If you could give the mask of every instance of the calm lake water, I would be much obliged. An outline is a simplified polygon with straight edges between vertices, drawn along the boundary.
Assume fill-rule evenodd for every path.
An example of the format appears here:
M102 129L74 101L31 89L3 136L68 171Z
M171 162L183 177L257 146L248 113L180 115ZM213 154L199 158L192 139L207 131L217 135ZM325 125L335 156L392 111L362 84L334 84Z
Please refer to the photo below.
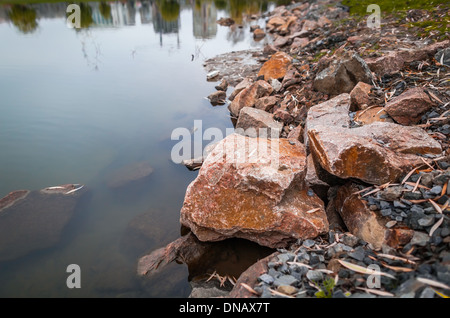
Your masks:
M15 190L23 189L36 190L61 184L74 183L84 184L89 190L58 245L13 261L0 263L0 297L187 297L190 292L190 273L185 265L172 264L157 278L144 280L135 276L137 256L129 254L123 242L127 226L136 216L147 213L153 221L154 241L148 246L147 253L180 237L179 213L187 186L197 175L170 161L171 148L176 142L169 139L174 128L181 127L192 128L195 120L203 120L203 128L217 127L223 130L233 127L226 107L212 107L205 97L214 92L216 83L208 83L202 64L205 59L227 52L263 46L265 41L254 42L242 14L253 14L272 8L275 3L260 1L161 1L88 2L82 4L82 29L77 30L66 27L66 3L40 3L0 4L0 150L0 198ZM108 189L105 180L117 168L148 159L155 171L145 182L116 190ZM222 272L236 275L268 250L259 250L256 245L240 242L229 263L221 264ZM67 289L68 264L78 264L81 268L81 289ZM218 18L231 16L246 27L234 31L215 23Z

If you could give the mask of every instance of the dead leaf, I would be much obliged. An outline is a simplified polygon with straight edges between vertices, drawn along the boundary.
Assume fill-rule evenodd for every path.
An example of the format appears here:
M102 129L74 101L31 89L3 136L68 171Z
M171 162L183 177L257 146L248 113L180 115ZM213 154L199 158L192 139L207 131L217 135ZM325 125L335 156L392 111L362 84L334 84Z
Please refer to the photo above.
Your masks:
M369 275L379 275L387 277L394 279L396 279L395 277L389 274L382 272L369 269L358 265L341 260L338 260L343 266L353 271L364 274Z
M261 295L252 288L248 285L244 283L240 283L242 287L243 287L248 291L251 293L255 294L256 295L258 296Z
M376 289L370 289L366 288L356 287L356 289L365 291L367 293L371 293L380 296L394 297L395 296L391 293L384 291Z
M419 277L418 279L417 277L417 281L421 282L425 284L433 287L440 288L448 290L450 290L450 286L446 285L447 284L442 283L432 280L424 278Z

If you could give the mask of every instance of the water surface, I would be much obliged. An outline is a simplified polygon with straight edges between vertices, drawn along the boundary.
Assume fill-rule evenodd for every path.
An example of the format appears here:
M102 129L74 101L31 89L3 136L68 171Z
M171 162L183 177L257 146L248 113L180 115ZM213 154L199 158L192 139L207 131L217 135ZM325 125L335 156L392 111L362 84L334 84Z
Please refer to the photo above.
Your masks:
M174 128L181 127L192 128L195 120L202 120L203 128L217 127L223 130L233 127L226 107L212 107L205 98L214 90L215 83L208 83L202 65L205 59L230 51L261 47L267 40L254 42L248 29L249 23L264 22L246 20L242 14L251 15L270 9L275 4L265 1L158 1L82 2L82 29L77 30L66 27L66 2L14 1L8 4L0 2L0 144L0 198L18 189L38 190L45 187L71 183L85 184L89 191L78 207L76 215L64 232L61 242L56 246L13 261L0 263L0 297L185 297L190 293L188 268L184 265L173 264L163 274L152 280L142 281L135 276L136 256L126 252L122 239L128 225L136 216L147 212L153 222L154 240L148 251L161 247L180 236L179 213L187 186L197 174L170 161L170 151L175 142L169 139ZM114 191L106 186L106 177L118 168L144 160L151 161L154 172L147 180ZM223 274L228 266L235 275L262 254L254 244L236 244L244 246L232 256L235 265L221 265ZM69 264L79 264L82 272L82 288L71 290L66 287L66 269ZM216 19L230 16L246 27L233 29L216 25ZM250 249L252 261L244 257Z

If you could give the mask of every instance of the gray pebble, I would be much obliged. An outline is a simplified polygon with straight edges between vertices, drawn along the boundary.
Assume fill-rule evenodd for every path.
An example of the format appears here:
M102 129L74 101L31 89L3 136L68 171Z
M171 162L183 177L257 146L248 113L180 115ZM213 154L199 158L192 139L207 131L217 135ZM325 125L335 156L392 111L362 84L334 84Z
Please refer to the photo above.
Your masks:
M323 280L323 273L315 270L309 270L306 275L306 276L309 280L314 282L318 282Z
M264 283L270 285L274 282L274 278L268 274L264 274L258 277L258 279L259 281Z
M429 192L435 195L440 195L442 191L442 186L433 186Z
M315 241L310 239L308 239L303 242L303 246L308 247L306 248L311 248L315 245Z
M421 292L419 297L422 298L434 298L436 294L430 287L427 287Z
M434 222L434 217L432 216L426 216L418 220L418 224L423 227L427 227L432 225L436 222Z
M365 251L363 247L362 246L358 246L353 252L348 253L349 256L359 261L363 261L365 257Z
M380 211L383 216L388 216L392 214L392 209L388 208L389 209L384 209Z
M298 281L294 276L290 275L282 275L274 280L273 284L277 287L283 285L293 285L297 283Z

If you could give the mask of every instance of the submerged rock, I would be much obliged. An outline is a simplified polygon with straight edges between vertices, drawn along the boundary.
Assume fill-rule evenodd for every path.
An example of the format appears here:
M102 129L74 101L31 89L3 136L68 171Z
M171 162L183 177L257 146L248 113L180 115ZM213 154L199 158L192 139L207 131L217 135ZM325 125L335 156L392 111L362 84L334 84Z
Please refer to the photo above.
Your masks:
M107 176L106 181L108 187L113 188L117 188L129 185L130 183L138 181L143 179L149 176L153 171L153 169L148 161L143 161L137 163L131 164L120 168L116 170Z
M234 134L229 136L219 143L205 161L196 180L189 185L181 213L181 223L190 228L201 241L217 241L232 237L244 238L272 248L283 246L293 239L314 237L329 230L322 200L305 188L304 181L306 174L306 155L303 146L298 142L281 139L250 138Z
M76 205L85 190L82 185L76 185L70 184L54 187L46 188L39 191L16 191L9 194L0 201L0 261L13 260L26 255L33 251L48 248L53 246L59 242L64 229L74 215Z

